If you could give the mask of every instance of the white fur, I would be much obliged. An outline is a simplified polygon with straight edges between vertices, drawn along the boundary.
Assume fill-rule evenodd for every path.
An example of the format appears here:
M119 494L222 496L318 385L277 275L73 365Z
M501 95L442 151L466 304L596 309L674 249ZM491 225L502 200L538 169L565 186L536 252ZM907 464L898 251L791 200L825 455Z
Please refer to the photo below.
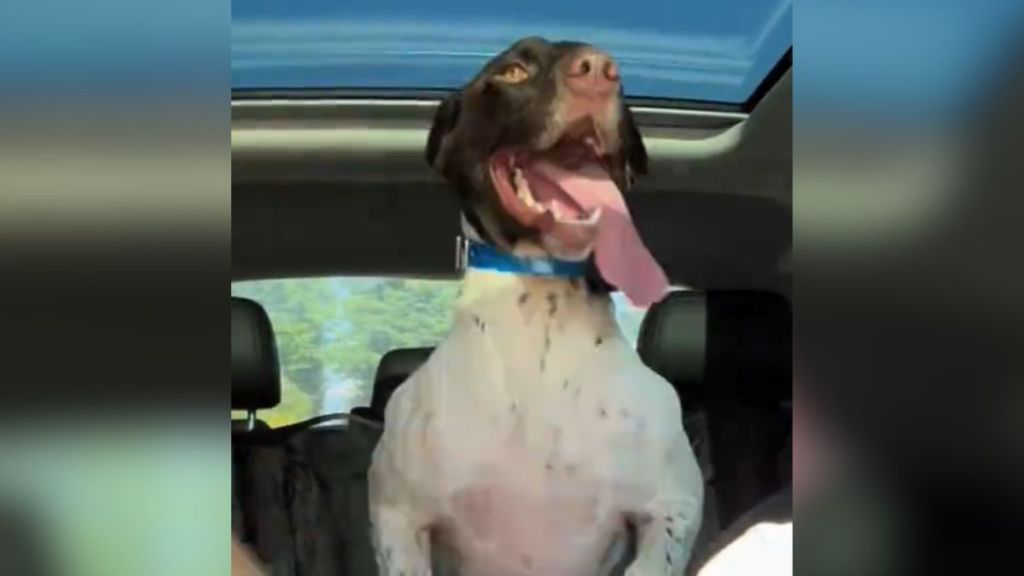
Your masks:
M374 540L383 576L429 576L432 549L443 545L459 556L461 576L592 576L609 574L626 540L627 521L638 528L638 552L626 572L627 576L682 575L700 523L703 497L702 478L682 424L680 405L673 387L643 364L616 325L610 298L589 294L580 282L526 277L469 269L449 336L393 396L387 409L385 430L370 469L370 501Z

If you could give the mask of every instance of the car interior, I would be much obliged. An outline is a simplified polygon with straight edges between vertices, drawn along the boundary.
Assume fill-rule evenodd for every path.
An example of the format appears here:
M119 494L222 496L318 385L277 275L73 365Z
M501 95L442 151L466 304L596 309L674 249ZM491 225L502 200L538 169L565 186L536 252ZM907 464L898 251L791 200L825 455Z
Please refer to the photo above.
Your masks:
M650 171L626 197L641 235L677 289L646 312L636 346L643 361L676 387L684 410L684 421L706 482L704 521L691 564L692 574L721 534L760 503L788 486L792 459L790 261L792 210L792 103L791 56L787 53L745 104L735 105L628 98L650 155ZM460 227L457 200L423 160L423 149L433 112L444 93L387 91L246 91L235 91L232 104L232 281L339 276L458 278L454 252ZM232 421L234 531L276 575L377 574L368 531L366 473L390 395L431 354L431 347L392 350L380 358L369 403L344 413L318 415L306 421L273 427L259 416L281 400L281 374L274 327L260 301L232 297L232 409L247 415Z

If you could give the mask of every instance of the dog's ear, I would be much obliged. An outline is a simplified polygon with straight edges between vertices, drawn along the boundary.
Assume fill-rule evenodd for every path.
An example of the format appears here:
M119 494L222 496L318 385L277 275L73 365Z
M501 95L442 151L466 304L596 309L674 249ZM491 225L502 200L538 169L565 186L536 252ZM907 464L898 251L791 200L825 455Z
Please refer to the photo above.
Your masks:
M444 160L440 156L442 151L445 138L454 128L458 120L462 101L457 93L443 100L436 111L433 123L428 136L426 150L426 160L429 165L436 168L439 160Z
M624 104L622 108L621 120L622 124L621 134L623 135L623 150L630 181L637 175L644 175L648 173L648 156L640 133L629 107Z

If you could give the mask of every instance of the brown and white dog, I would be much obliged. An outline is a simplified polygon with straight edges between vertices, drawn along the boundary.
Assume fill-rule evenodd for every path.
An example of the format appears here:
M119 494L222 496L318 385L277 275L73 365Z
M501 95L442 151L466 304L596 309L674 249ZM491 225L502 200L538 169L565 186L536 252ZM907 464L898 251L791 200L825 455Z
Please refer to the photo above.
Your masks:
M431 555L444 550L455 557L461 576L589 576L610 574L628 562L627 576L683 574L699 527L703 500L702 478L682 424L680 403L671 385L644 365L616 325L607 286L622 290L635 304L648 305L667 291L666 278L635 230L621 192L646 170L646 151L623 99L617 66L609 56L589 45L530 38L519 41L488 63L474 80L440 106L428 140L427 159L460 194L467 235L517 256L593 261L598 281L521 275L470 267L466 273L451 332L422 367L397 390L387 408L385 429L369 470L372 537L384 576L427 576L432 572ZM635 557L624 558L630 536L635 536Z

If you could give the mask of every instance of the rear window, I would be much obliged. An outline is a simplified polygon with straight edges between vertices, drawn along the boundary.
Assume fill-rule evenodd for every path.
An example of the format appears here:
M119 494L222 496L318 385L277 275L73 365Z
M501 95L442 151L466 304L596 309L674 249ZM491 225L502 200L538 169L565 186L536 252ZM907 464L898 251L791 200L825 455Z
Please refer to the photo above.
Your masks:
M232 295L251 299L262 304L270 317L276 336L282 372L282 401L276 408L260 412L260 417L272 426L279 426L327 413L350 411L353 407L369 404L376 367L383 354L397 348L435 346L443 339L451 325L453 308L460 281L393 278L334 278L283 279L237 282L232 285ZM620 326L624 334L635 343L644 311L631 305L618 293L613 297Z

